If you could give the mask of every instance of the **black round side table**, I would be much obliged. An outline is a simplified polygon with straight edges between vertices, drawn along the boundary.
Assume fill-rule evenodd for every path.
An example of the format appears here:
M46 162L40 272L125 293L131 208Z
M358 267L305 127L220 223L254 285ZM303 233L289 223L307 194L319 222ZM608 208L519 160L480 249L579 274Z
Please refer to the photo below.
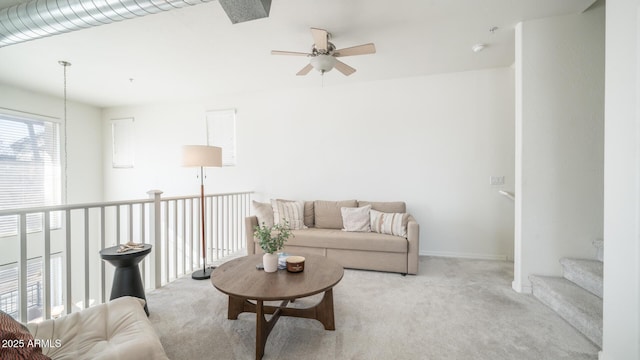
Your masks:
M113 281L110 300L124 296L134 296L146 300L144 289L138 265L147 254L151 252L152 245L144 243L142 249L129 250L125 252L117 252L120 246L115 246L103 249L100 253L102 259L109 262L116 268ZM145 302L144 311L149 315L148 307Z

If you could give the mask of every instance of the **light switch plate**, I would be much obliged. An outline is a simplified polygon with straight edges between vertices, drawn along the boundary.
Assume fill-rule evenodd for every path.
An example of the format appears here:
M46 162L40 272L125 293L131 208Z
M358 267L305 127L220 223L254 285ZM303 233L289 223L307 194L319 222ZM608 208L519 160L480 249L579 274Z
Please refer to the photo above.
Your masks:
M504 185L505 177L503 176L490 176L490 185L494 186L499 185Z

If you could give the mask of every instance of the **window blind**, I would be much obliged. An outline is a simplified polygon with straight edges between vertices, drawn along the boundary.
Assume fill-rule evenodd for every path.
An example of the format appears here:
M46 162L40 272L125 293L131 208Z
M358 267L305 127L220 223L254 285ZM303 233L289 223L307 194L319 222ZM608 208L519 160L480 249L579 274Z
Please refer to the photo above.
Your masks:
M0 209L4 210L54 205L61 205L61 174L59 144L59 124L55 122L37 119L33 119L4 114L0 114ZM15 236L18 232L18 216L13 216L0 217L0 236ZM32 214L27 216L27 232L41 231L43 224L41 214ZM52 227L60 227L60 216L57 212L52 214L51 223Z

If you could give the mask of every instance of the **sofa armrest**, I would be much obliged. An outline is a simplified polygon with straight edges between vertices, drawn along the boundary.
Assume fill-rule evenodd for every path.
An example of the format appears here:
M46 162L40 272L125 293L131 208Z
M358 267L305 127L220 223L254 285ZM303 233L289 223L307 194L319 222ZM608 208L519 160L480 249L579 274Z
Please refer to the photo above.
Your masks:
M257 225L258 227L258 221L256 216L245 217L246 241L247 255L255 255L254 230Z
M416 220L413 216L409 215L407 226L408 254L407 265L408 266L407 273L410 274L414 274L414 275L418 273L419 253L419 225Z

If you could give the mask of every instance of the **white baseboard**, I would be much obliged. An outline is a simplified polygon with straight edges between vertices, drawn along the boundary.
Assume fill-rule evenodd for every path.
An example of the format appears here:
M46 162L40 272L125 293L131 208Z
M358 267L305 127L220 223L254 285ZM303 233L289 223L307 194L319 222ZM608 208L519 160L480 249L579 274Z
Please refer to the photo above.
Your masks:
M506 261L508 256L504 255L486 254L470 253L446 252L430 251L420 252L420 256L448 257L455 258L475 259L482 260L493 260Z
M531 294L532 292L532 287L530 286L523 286L522 284L518 283L515 281L513 281L512 284L512 289L518 293L525 294Z

